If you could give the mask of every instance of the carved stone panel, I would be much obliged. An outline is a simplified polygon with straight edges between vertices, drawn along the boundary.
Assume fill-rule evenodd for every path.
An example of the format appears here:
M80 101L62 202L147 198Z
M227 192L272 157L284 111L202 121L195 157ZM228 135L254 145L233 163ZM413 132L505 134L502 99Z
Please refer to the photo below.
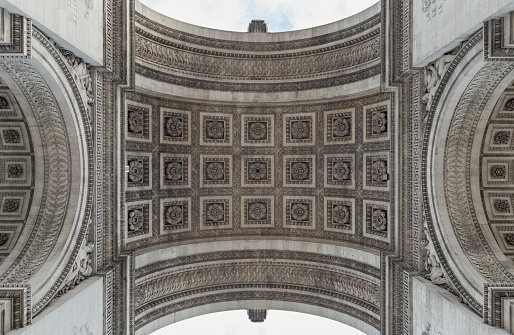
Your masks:
M126 207L125 216L126 227L125 228L125 236L128 242L138 240L152 235L152 201L142 201L140 202L128 203Z
M148 153L136 152L128 152L126 157L126 166L128 167L128 171L126 173L126 178L127 188L136 190L151 189L152 185L152 155Z
M227 146L232 146L232 116L229 114L200 113L200 119L202 130L202 134L200 140L200 145Z
M274 115L269 115L241 114L241 146L257 146L259 147L274 146L274 133L275 129L274 124Z
M161 153L160 156L160 184L162 189L175 188L190 188L192 176L191 173L191 155L187 154L171 154Z
M316 201L314 197L284 196L283 201L284 206L283 210L284 216L283 221L283 225L285 228L300 229L316 229Z
M12 122L8 123L0 122L0 150L4 151L17 152L29 152L30 150L27 131L24 123L20 122Z
M152 117L152 107L153 106L132 101L127 101L126 104L125 112L127 116L127 121L125 124L125 129L126 139L131 141L152 142L152 127L151 123Z
M172 198L168 199L160 199L160 217L159 222L160 230L160 234L181 232L186 231L190 231L192 223L191 217L193 210L191 207L191 198Z
M32 186L32 160L30 157L16 156L0 156L0 186Z
M389 152L365 152L363 155L363 189L376 190L389 191L389 176L390 172L389 163Z
M200 197L200 204L201 206L200 211L200 229L203 230L215 229L232 228L232 197Z
M18 220L25 220L27 213L30 197L30 190L8 190L0 192L0 221L4 221L7 220L11 221Z
M190 112L164 108L160 108L160 139L161 143L166 144L187 145L191 144L191 116Z
M328 197L324 197L324 204L325 208L324 229L327 230L341 232L349 234L355 234L356 214L355 199Z
M332 188L346 188L355 189L355 180L356 176L355 165L355 154L325 154L325 178L324 183L325 187Z
M274 227L274 205L275 203L274 196L262 196L257 195L253 196L241 196L241 227L246 228Z
M390 136L389 126L391 115L390 101L385 101L379 103L367 106L364 106L364 114L365 122L363 123L364 127L363 126L364 135L363 142L371 142L389 140Z
M284 187L316 187L315 178L316 174L315 170L316 164L316 155L295 156L297 155L284 155L283 169L284 183Z
M316 117L315 113L302 113L301 115L295 114L283 114L283 122L284 146L294 146L311 145L315 145L316 126Z
M274 187L274 176L275 172L274 157L273 155L264 155L262 156L241 156L241 178L242 176L241 185L243 187Z
M390 218L391 214L389 206L389 203L385 202L363 199L363 209L364 225L363 236L379 240L386 242L390 242L391 232L390 234L391 228Z
M232 156L226 155L203 155L200 157L201 163L201 187L232 187Z
M342 144L355 143L355 109L344 109L346 110L325 112L324 119L325 117L325 131L326 133L324 138L325 142L325 145L333 145Z

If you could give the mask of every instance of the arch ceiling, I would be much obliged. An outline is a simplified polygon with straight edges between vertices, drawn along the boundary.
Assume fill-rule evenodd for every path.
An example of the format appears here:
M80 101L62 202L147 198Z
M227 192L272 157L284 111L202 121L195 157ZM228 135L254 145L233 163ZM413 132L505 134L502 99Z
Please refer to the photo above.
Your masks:
M383 1L354 16L319 27L283 33L237 33L199 27L168 18L133 0L107 0L104 7L82 7L86 30L105 42L100 53L92 36L85 45L46 29L44 21L5 12L6 24L13 28L13 39L0 45L0 184L9 187L8 193L0 189L0 301L13 301L7 308L16 316L10 328L24 327L48 305L93 274L104 281L104 333L147 334L162 326L195 315L234 308L299 310L345 322L369 334L409 334L434 321L420 312L413 281L440 286L445 293L462 299L454 305L493 326L508 327L513 292L512 163L513 66L510 45L510 13L467 31L454 41L426 56L424 48L411 48L425 36L412 34L411 17L421 21L429 6L417 9L400 0Z

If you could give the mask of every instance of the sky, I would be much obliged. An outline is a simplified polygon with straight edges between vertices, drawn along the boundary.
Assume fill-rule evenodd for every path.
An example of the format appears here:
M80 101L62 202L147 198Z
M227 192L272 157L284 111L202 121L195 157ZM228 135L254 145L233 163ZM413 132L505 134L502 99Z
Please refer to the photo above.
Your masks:
M246 31L249 23L253 19L264 19L268 25L269 32L279 32L309 28L333 22L352 15L369 7L379 0L188 0L184 1L170 0L139 0L144 4L170 17L193 24L211 28L233 31Z
M160 329L150 335L256 335L286 335L290 334L299 335L311 335L315 334L330 335L363 335L365 334L344 324L328 319L306 314L274 310L269 310L266 319L263 323L252 323L248 318L246 310L239 310L235 311L214 313L184 320L170 326Z
M279 32L309 28L333 22L357 13L373 5L379 0L188 0L184 1L170 0L139 0L144 4L163 14L182 21L200 26L224 30L245 32L251 19L264 19L268 26L269 32ZM323 318L305 314L273 310L268 311L268 317L264 323L253 323L249 321L245 310L210 314L185 320L159 330L152 335L224 335L269 335L284 334L307 335L317 334L330 335L362 335L363 333L341 323Z

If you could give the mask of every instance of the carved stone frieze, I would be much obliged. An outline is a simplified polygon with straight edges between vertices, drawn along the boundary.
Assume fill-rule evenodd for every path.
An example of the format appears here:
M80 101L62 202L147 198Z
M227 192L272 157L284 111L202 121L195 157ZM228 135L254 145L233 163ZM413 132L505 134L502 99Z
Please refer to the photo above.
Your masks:
M269 80L306 78L321 74L348 69L372 61L380 55L380 40L375 31L367 42L360 40L344 43L349 45L330 52L312 56L296 57L286 55L269 59L258 59L248 60L247 56L242 54L240 58L223 55L216 57L208 55L186 53L180 50L173 49L142 37L138 35L136 39L136 53L137 57L149 63L156 64L163 67L168 71L172 71L179 74L200 74L215 79L246 80L250 79Z
M136 301L136 314L142 313L150 307L150 303L169 296L209 287L213 285L227 285L246 284L257 285L261 284L290 285L301 291L301 287L313 287L347 296L374 310L378 310L380 300L379 287L375 282L347 274L329 271L314 267L296 266L287 262L275 264L264 261L260 262L238 262L234 264L227 263L214 265L197 266L193 268L175 272L137 284L135 289Z

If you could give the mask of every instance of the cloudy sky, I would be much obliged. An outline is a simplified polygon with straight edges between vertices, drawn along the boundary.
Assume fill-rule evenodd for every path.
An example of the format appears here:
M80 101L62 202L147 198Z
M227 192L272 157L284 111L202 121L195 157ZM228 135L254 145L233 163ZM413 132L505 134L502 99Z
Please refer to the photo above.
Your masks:
M248 23L253 19L263 19L267 22L270 33L308 28L336 21L354 14L374 4L378 0L188 0L184 1L170 0L139 0L144 4L166 15L185 22L212 28L234 31L247 31Z
M209 314L202 316L185 320L164 328L151 334L152 335L259 335L286 335L290 334L299 335L363 335L365 334L341 323L327 319L305 314L273 310L268 311L267 319L262 323L253 323L248 319L247 312L243 310L233 311Z
M247 31L248 23L253 19L263 19L267 22L270 33L308 28L333 22L357 13L373 5L379 0L187 0L183 1L173 0L139 0L144 4L166 15L185 22L211 28L233 31ZM309 315L274 310L269 312L267 319L263 324L252 324L248 319L245 311L235 311L210 314L182 321L153 333L153 335L224 335L269 335L284 334L307 335L317 334L330 335L361 335L362 333L343 324L330 320Z

